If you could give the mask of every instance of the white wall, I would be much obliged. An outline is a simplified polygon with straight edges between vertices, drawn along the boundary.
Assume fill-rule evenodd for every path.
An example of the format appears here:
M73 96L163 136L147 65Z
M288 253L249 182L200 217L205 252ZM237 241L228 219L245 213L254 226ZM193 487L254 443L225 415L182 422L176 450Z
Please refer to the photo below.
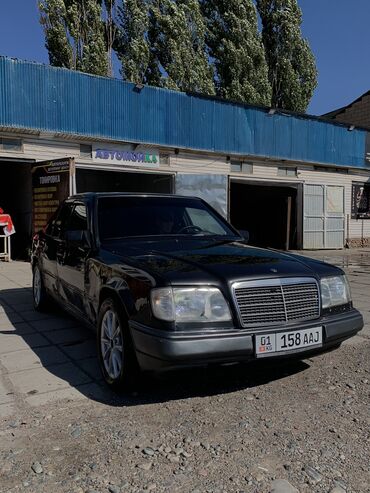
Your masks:
M346 217L351 215L351 194L353 181L364 182L370 180L370 171L358 170L350 170L348 174L336 172L325 172L315 170L313 165L298 164L285 162L277 163L264 162L252 158L244 160L254 164L253 174L231 173L230 165L225 156L208 154L204 154L181 151L179 154L175 154L173 149L159 151L170 154L169 163L161 163L156 171L200 173L217 173L246 179L250 181L257 180L293 182L316 184L341 185L345 187L345 211ZM79 141L66 138L43 135L39 136L16 133L4 133L0 136L19 137L23 139L23 152L4 152L0 150L0 157L42 160L53 159L64 157L75 157L77 163L89 165L93 164L91 159L83 159L79 157ZM370 237L370 220L355 220L349 219L349 238ZM293 177L277 175L277 165L284 166L296 166L299 175ZM143 167L130 167L129 171L143 171ZM90 142L81 139L81 143L89 144ZM117 142L117 147L121 146Z

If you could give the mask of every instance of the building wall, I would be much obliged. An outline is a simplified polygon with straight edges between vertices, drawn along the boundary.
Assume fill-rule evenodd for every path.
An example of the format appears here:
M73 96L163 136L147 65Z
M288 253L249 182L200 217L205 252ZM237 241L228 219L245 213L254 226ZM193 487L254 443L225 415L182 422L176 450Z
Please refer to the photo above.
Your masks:
M282 161L278 162L269 162L250 157L246 162L253 163L253 173L239 173L231 171L231 164L225 155L190 152L171 153L170 158L161 163L159 167L154 169L147 169L137 166L117 166L115 168L133 172L137 171L182 173L221 174L244 179L250 182L256 181L277 182L287 182L309 184L344 185L345 191L346 239L348 230L349 243L354 246L366 245L370 243L370 220L351 220L351 197L353 181L364 182L370 181L370 171L350 169L339 172L327 167L329 171L317 170L314 164L307 164ZM23 140L23 152L0 151L0 159L26 159L38 161L68 157L75 157L76 165L89 167L96 166L91 159L80 158L80 143L86 143L86 141L75 141L47 136L11 134L12 137L20 136ZM296 174L292 176L278 176L278 166L296 169ZM106 169L103 162L99 169Z
M364 127L370 127L370 94L365 94L360 100L353 103L345 109L334 118L337 121L345 123L349 123Z
M370 244L370 220L362 219L351 219L352 182L365 182L370 181L370 171L345 170L337 171L331 171L329 167L326 171L321 171L316 169L315 165L282 162L278 163L269 163L253 159L248 159L248 162L253 163L253 174L231 172L230 167L230 163L227 163L225 157L216 157L212 155L204 156L184 154L180 154L171 158L171 164L170 169L176 171L196 173L220 173L248 181L287 182L309 184L343 186L345 195L345 237L350 246L366 246ZM295 167L297 171L297 175L293 177L278 175L278 167Z

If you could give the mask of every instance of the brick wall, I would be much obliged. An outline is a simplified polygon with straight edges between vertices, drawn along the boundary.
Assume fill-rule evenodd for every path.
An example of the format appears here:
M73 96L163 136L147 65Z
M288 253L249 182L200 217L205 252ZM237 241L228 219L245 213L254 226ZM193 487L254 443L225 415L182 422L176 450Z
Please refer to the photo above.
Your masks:
M360 126L370 127L370 94L365 96L359 101L354 103L349 107L347 108L341 113L335 117L335 120L345 123L349 123Z

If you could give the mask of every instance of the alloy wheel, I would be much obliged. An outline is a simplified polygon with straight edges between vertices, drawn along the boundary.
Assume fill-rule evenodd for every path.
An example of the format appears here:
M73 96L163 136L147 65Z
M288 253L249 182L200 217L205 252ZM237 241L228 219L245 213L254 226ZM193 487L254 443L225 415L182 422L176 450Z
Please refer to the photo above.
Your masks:
M34 301L36 306L40 305L41 296L42 284L40 271L38 267L36 266L34 270L33 283L33 293Z
M101 354L105 369L111 379L116 380L121 374L123 362L123 344L121 328L118 317L114 310L110 309L106 311L102 320L101 337L100 343L101 347Z

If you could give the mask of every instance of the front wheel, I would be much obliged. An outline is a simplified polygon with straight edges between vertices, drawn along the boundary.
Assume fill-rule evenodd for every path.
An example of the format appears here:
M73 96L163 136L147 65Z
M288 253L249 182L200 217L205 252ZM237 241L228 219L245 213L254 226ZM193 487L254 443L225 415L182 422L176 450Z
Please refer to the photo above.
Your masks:
M99 313L97 332L97 346L100 365L103 376L108 385L116 391L133 389L138 384L139 370L132 342L127 324L117 303L113 299L109 298L102 303Z
M32 286L33 302L34 308L38 311L44 311L47 306L48 297L46 291L39 266L36 264L33 269L33 279Z

